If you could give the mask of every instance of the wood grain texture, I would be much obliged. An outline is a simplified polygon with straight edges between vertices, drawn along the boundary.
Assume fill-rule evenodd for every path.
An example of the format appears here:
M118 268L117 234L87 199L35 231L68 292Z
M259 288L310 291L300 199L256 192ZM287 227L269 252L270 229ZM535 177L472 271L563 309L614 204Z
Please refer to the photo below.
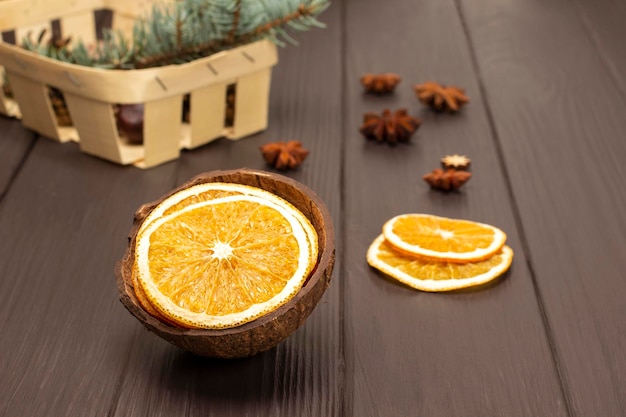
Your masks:
M345 277L347 386L351 391L352 402L344 415L365 416L566 416L566 407L543 323L503 174L501 170L461 22L454 1L390 1L347 1L346 19L345 142ZM486 222L502 228L515 252L512 269L496 283L486 288L447 294L422 293L395 283L368 267L365 258L367 247L380 233L383 223L395 214L420 212ZM357 132L364 112L404 107L425 121L409 145L390 146L366 140ZM435 114L425 109L414 96L411 84L432 80L465 88L472 101L457 115ZM440 158L453 152L471 157L473 177L460 192L447 194L430 190L420 177L438 166ZM377 97L363 94L358 80L365 72L396 72L403 78L394 95Z
M185 353L137 327L140 334L132 353L115 416L169 416L184 413L189 416L341 416L343 398L341 390L343 373L342 362L340 250L337 246L337 260L331 284L321 301L302 327L275 348L250 358L227 360L202 359ZM189 152L184 151L177 163L177 183L181 184L199 173L216 169L250 168L272 170L265 164L259 149L261 145L271 141L297 139L312 153L297 170L284 173L308 186L325 202L333 218L338 246L341 238L340 213L341 116L340 101L341 88L339 7L333 5L320 18L329 25L326 29L298 36L299 46L281 49L279 61L273 72L268 130L238 141L220 139Z
M623 43L623 36L602 41L603 48L599 48L590 31L585 26L577 8L567 1L519 2L505 4L496 0L462 1L503 155L524 229L531 262L550 328L553 332L556 353L573 416L604 415L622 415L626 409L626 320L625 281L626 219L623 208L626 203L626 168L622 162L626 157L626 145L624 141L626 102L616 85L607 62L623 65L623 57L613 52L616 42ZM616 17L623 21L626 9L608 1L601 2L594 25L599 32L604 21L615 31ZM592 13L590 2L584 9ZM617 16L608 16L609 9Z
M273 72L268 130L237 142L221 138L182 155L178 160L147 170L118 166L81 153L77 145L41 140L14 120L0 117L0 382L0 417L29 416L336 416L555 417L620 416L626 409L626 303L623 298L626 242L626 177L624 132L626 128L626 56L623 49L625 7L616 0L560 0L503 2L494 0L338 0L321 16L329 28L299 35L300 46L280 50L280 62ZM276 348L249 358L230 360L205 359L188 354L146 331L118 302L113 267L123 254L135 209L204 171L245 167L268 170L258 148L269 141L299 139L311 154L297 170L285 173L315 191L328 206L336 231L337 260L329 289L304 325ZM424 294L390 281L366 265L365 251L390 216L412 211L487 222L505 230L516 255L510 273L485 288L446 294ZM404 107L425 121L409 145L390 146L367 141L357 132L364 112ZM472 101L457 115L435 114L422 108L410 86L430 79L465 87ZM430 190L420 177L451 152L471 156L473 177L460 192L445 194ZM392 96L365 96L357 79L367 71L400 73L403 79Z
M16 175L21 163L31 148L35 140L36 134L23 128L19 120L4 117L0 115L0 202L7 190L13 177Z
M153 199L173 186L174 166L168 165L145 172L135 169L126 169L82 154L74 143L62 145L48 140L39 140L18 175L0 207L0 321L2 332L0 339L0 416L24 416L77 415L108 416L117 396L120 379L127 365L129 348L135 341L136 322L118 302L112 267L123 252L134 209L146 199Z
M626 28L623 23L626 15L626 4L618 0L602 0L593 2L582 0L576 0L575 4L585 33L593 45L601 63L607 67L612 79L617 85L622 96L626 99L626 50L623 46L623 40L626 35Z

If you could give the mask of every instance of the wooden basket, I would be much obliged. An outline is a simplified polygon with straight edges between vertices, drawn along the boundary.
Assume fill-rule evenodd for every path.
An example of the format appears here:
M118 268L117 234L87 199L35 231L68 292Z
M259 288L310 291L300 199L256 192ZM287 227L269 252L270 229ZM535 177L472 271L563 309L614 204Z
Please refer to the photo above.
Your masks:
M73 140L78 142L82 151L120 164L132 164L145 168L178 158L181 148L191 149L205 144L219 137L238 139L267 128L271 68L277 63L276 46L268 40L259 41L184 64L137 70L102 70L63 63L37 55L12 44L30 32L38 33L44 28L60 27L63 35L82 39L87 44L96 41L94 10L107 9L113 11L113 28L122 30L129 34L135 18L151 7L151 1L90 0L49 0L42 2L35 0L0 0L0 29L4 42L0 42L0 62L7 74L14 98L7 100L0 88L0 113L21 118L24 126L61 142ZM143 144L137 145L130 144L119 134L115 118L115 107L120 104L144 104ZM62 92L73 123L72 127L59 127L49 95L50 86ZM225 121L227 89L232 84L235 92L234 119L229 127ZM189 95L189 122L183 122L183 99Z

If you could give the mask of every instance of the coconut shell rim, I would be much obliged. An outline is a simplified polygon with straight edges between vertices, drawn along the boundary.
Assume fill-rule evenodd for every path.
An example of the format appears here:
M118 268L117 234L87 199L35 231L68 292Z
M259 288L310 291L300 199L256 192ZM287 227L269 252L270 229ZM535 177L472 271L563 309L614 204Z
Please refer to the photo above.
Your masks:
M216 170L198 174L186 182L166 193L157 200L142 205L135 214L134 222L128 237L128 242L123 257L115 264L115 272L118 292L120 300L131 313L135 317L144 324L165 333L176 336L195 337L217 337L244 333L263 326L281 316L288 311L314 289L321 280L330 281L326 275L331 273L335 254L334 237L334 229L331 216L325 204L315 192L303 184L291 178L278 174L266 171L244 168L231 170ZM316 227L320 249L316 266L305 284L292 299L275 310L252 321L235 327L220 329L188 329L175 327L165 324L145 311L136 298L130 272L134 256L134 242L138 231L143 221L152 210L165 199L182 190L201 183L212 182L236 182L223 180L224 177L243 174L256 178L257 187L263 189L262 180L273 182L281 182L302 192L307 198L310 204L314 205L320 213L323 221L323 233ZM332 268L327 272L328 267Z

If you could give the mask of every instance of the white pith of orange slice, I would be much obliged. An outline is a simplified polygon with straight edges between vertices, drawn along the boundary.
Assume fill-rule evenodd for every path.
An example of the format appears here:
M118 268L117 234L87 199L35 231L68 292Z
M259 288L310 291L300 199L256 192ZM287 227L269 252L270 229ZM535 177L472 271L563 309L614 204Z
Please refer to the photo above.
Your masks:
M259 195L263 190L253 187L239 184L214 182L216 183L203 183L192 186L179 191L166 198L155 207L144 220L139 230L138 234L149 225L154 220L177 211L187 206L201 202L234 195L246 194Z
M196 328L224 328L233 327L249 322L274 310L289 300L299 291L315 264L308 233L297 216L300 212L283 204L283 200L269 193L262 198L252 195L233 195L188 205L167 215L153 219L137 236L135 256L137 279L151 305L170 320L185 327Z
M487 259L497 252L505 245L506 235L502 230L490 225L466 220L453 219L426 214L404 214L395 217L386 222L383 227L383 234L386 240L398 251L411 255L434 260L461 263L472 262Z
M512 262L513 252L509 246L503 246L501 250L486 260L461 264L457 263L431 261L422 258L414 257L398 252L386 240L382 234L374 240L367 252L368 264L394 279L420 291L438 292L456 290L484 284L497 278L508 270Z

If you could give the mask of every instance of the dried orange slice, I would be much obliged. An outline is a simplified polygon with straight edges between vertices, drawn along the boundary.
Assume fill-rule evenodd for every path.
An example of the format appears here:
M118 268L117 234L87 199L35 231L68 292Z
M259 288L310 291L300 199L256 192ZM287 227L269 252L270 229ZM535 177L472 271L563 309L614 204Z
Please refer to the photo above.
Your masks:
M410 255L417 256L433 260L462 263L483 260L490 257L502 248L506 240L506 234L501 230L491 225L465 220L453 219L426 214L403 214L395 217L386 222L383 228L383 234L385 238L396 250Z
M412 257L397 251L385 239L382 233L370 246L367 253L367 260L370 265L394 279L419 290L433 292L447 291L465 288L483 284L493 280L507 271L512 261L513 253L512 249L504 245L501 250L486 260L462 264L456 263L431 261L421 258Z
M137 281L150 304L170 321L189 328L227 328L244 324L272 311L292 298L300 289L317 260L313 255L309 234L300 219L301 213L273 193L262 197L242 194L216 198L191 204L155 218L139 232L136 243L135 258Z
M250 195L270 199L276 203L281 205L291 211L302 225L307 233L308 238L310 245L312 259L316 260L318 256L318 236L313 226L306 216L285 200L268 191L256 187L240 184L232 183L212 182L210 183L201 183L184 189L173 194L165 199L155 207L145 219L139 229L138 234L142 233L145 228L155 220L162 217L181 210L190 205L205 201L210 201L221 198L237 195Z
M217 198L227 197L232 195L249 194L252 192L256 195L260 193L265 193L265 191L254 187L239 184L229 183L202 183L197 185L186 188L173 194L165 199L154 208L146 218L139 229L139 233L149 225L154 220L164 216L178 211L190 205L205 201L213 200Z
M137 273L132 273L132 280L135 294L138 301L142 308L152 316L163 322L175 327L179 327L177 323L173 322L163 315L154 307L153 307L138 281Z

